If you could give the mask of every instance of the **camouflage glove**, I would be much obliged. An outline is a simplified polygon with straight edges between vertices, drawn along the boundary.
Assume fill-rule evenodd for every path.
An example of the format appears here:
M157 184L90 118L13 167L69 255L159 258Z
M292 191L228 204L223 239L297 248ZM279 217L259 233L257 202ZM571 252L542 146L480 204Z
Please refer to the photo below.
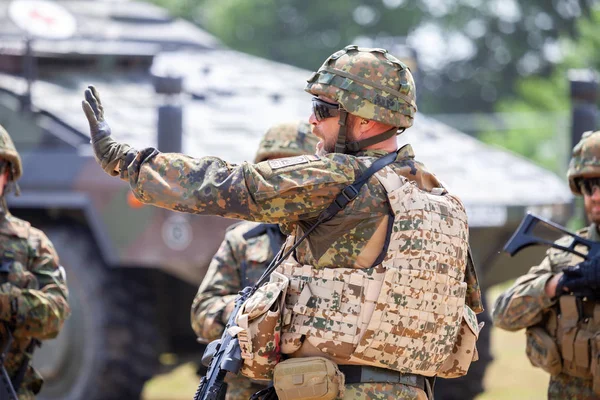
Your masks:
M556 291L557 295L563 294L569 292L581 297L597 297L597 294L600 289L600 258L589 259L575 266L570 267L563 269L563 275L558 282Z
M85 99L82 103L83 110L87 118L90 128L90 135L92 144L96 158L106 173L112 176L117 176L119 173L119 164L121 160L131 148L129 145L116 142L111 136L111 131L109 126L104 119L103 110L98 91L93 86L89 86L85 93Z

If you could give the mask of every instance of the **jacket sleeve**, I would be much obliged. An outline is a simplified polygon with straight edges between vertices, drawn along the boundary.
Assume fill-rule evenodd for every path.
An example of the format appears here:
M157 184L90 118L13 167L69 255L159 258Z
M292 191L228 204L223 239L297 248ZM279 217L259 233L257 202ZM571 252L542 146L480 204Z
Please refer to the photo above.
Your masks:
M527 274L518 278L512 286L498 297L495 303L492 311L494 324L499 327L506 330L513 331L532 326L541 322L544 311L548 309L555 304L555 300L548 297L545 292L545 286L547 282L554 274L552 270L550 261L547 256L540 265L531 268Z
M23 274L23 279L30 283L22 287L18 287L10 283L6 283L0 286L0 319L15 323L14 337L32 337L42 340L56 337L70 313L68 302L68 292L64 270L60 267L58 256L52 244L45 234L36 229L32 228L28 241L29 249L29 264Z
M253 164L245 162L240 165L230 164L216 157L195 158L176 153L162 153L152 148L129 153L121 170L121 178L128 182L136 198L145 203L181 212L215 215L252 221L278 223L298 221L317 216L346 185L353 182L355 177L355 166L344 163L345 159L331 159L326 157L306 156L295 163L291 161L282 167L270 165L270 161Z
M241 287L239 271L239 262L241 262L239 241L231 240L232 231L228 231L219 249L213 258L203 281L193 301L191 311L191 323L193 329L201 341L207 343L221 337L230 314L233 308L234 301Z

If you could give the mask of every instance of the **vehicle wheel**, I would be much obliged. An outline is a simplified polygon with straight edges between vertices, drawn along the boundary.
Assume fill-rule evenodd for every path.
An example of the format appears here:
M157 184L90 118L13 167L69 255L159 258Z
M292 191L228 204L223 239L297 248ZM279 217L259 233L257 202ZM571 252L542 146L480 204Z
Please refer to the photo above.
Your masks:
M148 285L144 280L127 278L127 271L107 269L87 231L70 227L55 227L44 230L56 248L67 274L69 297L72 314L56 339L44 342L34 355L34 367L44 376L45 382L38 399L88 400L139 399L144 384L158 369L158 332L153 320L154 308Z

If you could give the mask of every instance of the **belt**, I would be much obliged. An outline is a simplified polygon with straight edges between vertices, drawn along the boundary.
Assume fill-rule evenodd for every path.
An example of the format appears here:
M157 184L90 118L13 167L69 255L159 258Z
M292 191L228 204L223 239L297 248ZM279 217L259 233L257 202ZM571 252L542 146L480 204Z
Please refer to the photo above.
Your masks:
M352 365L338 365L339 369L345 376L345 384L375 382L398 383L416 387L427 392L426 381L425 377L421 375L411 374L406 374L387 369L368 366Z

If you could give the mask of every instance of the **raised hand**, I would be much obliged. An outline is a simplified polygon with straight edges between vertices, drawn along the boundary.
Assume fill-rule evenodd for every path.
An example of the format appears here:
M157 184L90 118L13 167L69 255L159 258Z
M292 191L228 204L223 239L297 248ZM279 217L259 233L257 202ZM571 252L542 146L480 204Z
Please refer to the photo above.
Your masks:
M88 86L84 94L85 99L82 102L82 107L89 124L91 141L96 158L104 170L110 175L115 176L119 174L121 162L125 155L131 148L129 145L116 142L111 136L111 130L104 118L104 110L100 98L99 93L94 86Z
M85 100L82 101L82 106L90 127L90 133L92 144L96 143L102 139L111 135L111 130L104 118L104 110L97 89L93 86L89 86L85 91Z

